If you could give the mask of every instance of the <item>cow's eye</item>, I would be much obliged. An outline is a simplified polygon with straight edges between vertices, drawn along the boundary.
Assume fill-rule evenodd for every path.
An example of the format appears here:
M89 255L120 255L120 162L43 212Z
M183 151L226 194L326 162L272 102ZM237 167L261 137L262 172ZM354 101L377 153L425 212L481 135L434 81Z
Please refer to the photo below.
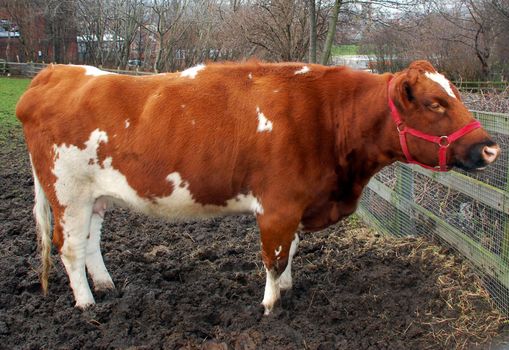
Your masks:
M429 104L428 107L431 110L435 112L442 113L446 110L445 109L440 103L436 102Z

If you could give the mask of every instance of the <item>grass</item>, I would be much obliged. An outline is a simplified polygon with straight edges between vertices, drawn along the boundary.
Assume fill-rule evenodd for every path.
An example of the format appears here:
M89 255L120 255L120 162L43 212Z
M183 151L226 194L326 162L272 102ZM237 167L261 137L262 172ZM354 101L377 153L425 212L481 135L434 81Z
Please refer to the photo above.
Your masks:
M0 137L2 137L9 131L20 126L20 124L15 115L15 107L19 98L26 89L31 79L24 79L0 77Z
M332 55L334 56L353 55L357 55L359 50L359 46L354 44L349 44L351 45L341 45L333 46L332 49Z

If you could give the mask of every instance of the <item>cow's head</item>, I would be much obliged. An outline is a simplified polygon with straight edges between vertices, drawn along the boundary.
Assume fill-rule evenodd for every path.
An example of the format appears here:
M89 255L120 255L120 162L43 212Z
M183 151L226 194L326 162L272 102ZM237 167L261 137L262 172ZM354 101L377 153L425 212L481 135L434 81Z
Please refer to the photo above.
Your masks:
M487 133L475 120L462 102L456 87L434 69L428 61L415 61L405 70L396 74L389 83L389 104L392 116L398 126L401 146L407 161L434 168L442 164L441 171L454 166L467 170L481 169L493 162L499 156L500 148Z

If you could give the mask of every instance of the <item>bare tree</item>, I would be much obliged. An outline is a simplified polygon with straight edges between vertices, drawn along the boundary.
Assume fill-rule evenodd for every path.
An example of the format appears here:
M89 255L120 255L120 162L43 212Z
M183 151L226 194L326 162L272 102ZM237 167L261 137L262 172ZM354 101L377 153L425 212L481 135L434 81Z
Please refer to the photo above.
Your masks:
M112 40L116 43L115 58L115 65L117 66L126 67L131 54L131 49L134 41L139 33L140 27L139 23L143 21L144 9L142 0L117 0L112 2L109 29L112 35Z
M264 57L279 61L298 61L302 60L308 51L309 39L309 27L307 23L308 17L307 13L308 9L305 3L300 1L286 0L259 0L246 15L246 21L241 26L245 39L249 42L265 51Z
M309 8L309 13L310 33L309 56L309 63L317 63L317 58L316 54L317 52L317 26L316 9L316 5L315 0L308 0Z
M489 77L490 71L490 60L496 39L501 33L493 18L493 11L489 5L488 0L461 0L455 8L445 7L443 3L437 2L437 10L446 21L453 25L457 29L449 32L439 33L438 38L442 40L455 42L463 45L471 49L477 58L481 67L480 78L485 79Z
M188 0L155 0L145 5L148 9L148 14L149 21L142 24L147 31L154 35L156 42L156 54L153 66L154 71L162 71L165 67L164 58L168 56L168 52L172 47L179 33L176 29L181 23L182 17L188 4ZM183 30L179 32L182 34Z
M86 62L96 65L102 65L107 62L109 53L106 46L105 41L107 30L107 5L101 0L77 0L77 7L76 11L79 30L77 39L80 50L85 56L81 58Z
M76 60L77 57L73 54L69 54L68 51L76 47L76 32L75 1L69 0L62 1L58 0L45 0L44 9L44 16L46 31L46 36L52 49L52 57L53 61L61 63L67 62L70 60Z
M325 42L322 54L321 61L322 64L327 64L330 58L331 49L333 44L333 41L335 37L338 18L339 13L341 6L343 2L342 0L335 0L331 10L331 14L329 20L327 36Z

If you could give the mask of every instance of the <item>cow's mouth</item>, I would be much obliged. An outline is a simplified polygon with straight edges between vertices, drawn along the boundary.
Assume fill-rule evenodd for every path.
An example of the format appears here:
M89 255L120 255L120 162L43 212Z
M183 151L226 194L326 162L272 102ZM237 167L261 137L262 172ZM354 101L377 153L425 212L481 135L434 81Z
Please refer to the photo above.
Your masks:
M490 140L484 142L478 143L472 146L468 151L466 159L462 160L459 160L454 163L454 166L460 169L471 172L482 171L489 165L495 161L498 157L500 152L500 148L497 144Z

